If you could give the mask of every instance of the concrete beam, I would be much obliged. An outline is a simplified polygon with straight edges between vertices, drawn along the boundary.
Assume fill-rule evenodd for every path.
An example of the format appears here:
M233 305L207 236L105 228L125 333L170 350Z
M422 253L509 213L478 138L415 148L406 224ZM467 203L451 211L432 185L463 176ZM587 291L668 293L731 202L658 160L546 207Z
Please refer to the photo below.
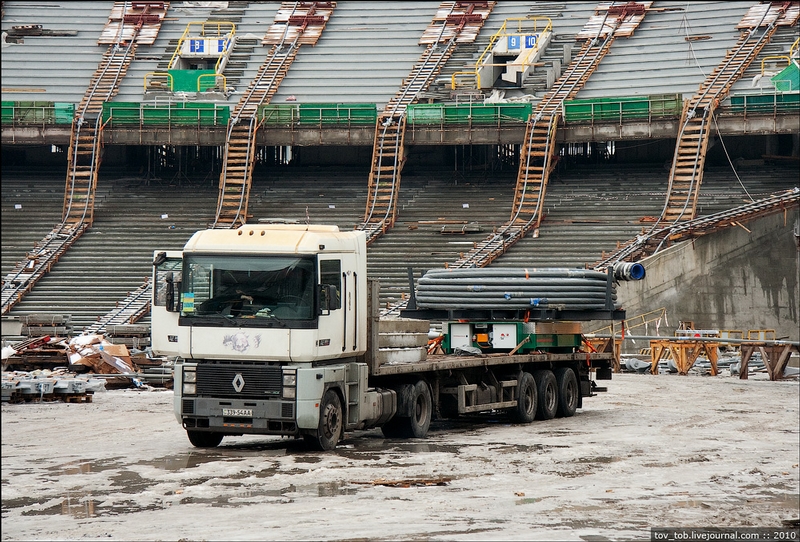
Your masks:
M520 144L524 137L525 125L517 123L496 125L421 125L407 126L405 145L489 145ZM586 122L565 124L559 130L557 140L561 143L578 143L594 141L619 141L676 138L679 127L679 118L618 122ZM153 127L109 126L104 129L104 143L108 145L184 145L223 146L225 141L226 126L206 127ZM262 127L259 131L257 144L263 146L328 146L373 145L375 126L341 127L292 127ZM741 115L721 114L717 122L721 134L730 136L753 135L788 134L796 133L800 120L800 114L753 114ZM71 127L65 125L11 126L2 126L2 144L16 145L69 144Z

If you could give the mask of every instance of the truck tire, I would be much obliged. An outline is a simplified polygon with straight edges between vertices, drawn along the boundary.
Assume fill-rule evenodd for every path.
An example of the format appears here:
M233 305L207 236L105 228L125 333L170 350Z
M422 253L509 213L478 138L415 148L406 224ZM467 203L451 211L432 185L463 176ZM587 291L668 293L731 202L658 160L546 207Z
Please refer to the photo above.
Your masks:
M537 385L538 398L536 415L536 419L541 420L548 420L554 418L556 414L558 406L558 388L556 378L552 371L548 370L535 371L533 375Z
M338 443L343 433L343 412L340 398L334 390L330 389L324 394L320 407L320 417L316 437L312 442L319 450L326 451L333 450Z
M187 435L192 445L199 448L213 448L218 446L221 442L224 435L220 433L211 432L193 431L187 430Z
M579 400L580 392L577 379L574 370L568 367L561 367L555 370L558 392L558 400L557 417L570 417L575 414Z
M531 423L535 418L537 410L537 386L534 378L529 372L522 372L519 377L517 391L518 403L516 407L510 411L512 420L518 423Z
M386 438L424 438L427 434L430 425L432 414L432 400L430 390L425 381L419 380L415 384L402 386L398 391L398 399L400 412L410 413L410 416L404 416L396 415L380 428Z

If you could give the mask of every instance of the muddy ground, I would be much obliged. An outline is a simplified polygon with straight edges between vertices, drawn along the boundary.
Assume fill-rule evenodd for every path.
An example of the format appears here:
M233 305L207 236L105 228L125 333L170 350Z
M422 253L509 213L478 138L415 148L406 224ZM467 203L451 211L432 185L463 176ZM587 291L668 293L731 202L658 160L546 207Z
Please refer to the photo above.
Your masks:
M587 400L576 417L516 426L500 415L455 422L435 422L426 440L385 440L379 430L353 433L332 453L312 452L299 441L268 437L226 438L217 450L193 449L172 414L172 391L117 390L96 394L92 403L2 404L2 540L611 540L650 539L650 527L745 526L773 527L800 516L800 395L797 381L740 380L729 377L621 374L608 383L609 392Z

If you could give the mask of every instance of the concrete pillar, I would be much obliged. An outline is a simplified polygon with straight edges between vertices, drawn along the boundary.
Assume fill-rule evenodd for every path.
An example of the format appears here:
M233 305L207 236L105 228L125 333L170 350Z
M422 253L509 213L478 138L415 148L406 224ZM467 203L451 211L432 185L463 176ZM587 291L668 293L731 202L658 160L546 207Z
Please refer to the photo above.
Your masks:
M547 68L546 73L546 88L549 89L552 87L556 79L555 72L556 71L552 68Z
M560 76L562 72L561 65L562 67L561 61L557 59L556 58L553 62L553 69L557 79Z
M563 61L564 65L569 65L571 61L572 55L572 51L573 43L566 43L563 47Z

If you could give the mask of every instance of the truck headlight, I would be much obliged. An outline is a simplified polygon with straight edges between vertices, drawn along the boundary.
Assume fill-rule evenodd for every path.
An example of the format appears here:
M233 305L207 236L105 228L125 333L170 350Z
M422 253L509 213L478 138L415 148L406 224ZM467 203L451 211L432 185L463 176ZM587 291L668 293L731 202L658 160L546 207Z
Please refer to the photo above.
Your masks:
M183 382L191 383L195 383L197 378L197 373L193 370L190 371L185 369L183 375Z
M297 374L296 369L283 369L283 397L287 399L296 399L296 384Z
M192 395L196 394L196 384L194 383L190 383L184 382L183 385L183 394L186 395Z

